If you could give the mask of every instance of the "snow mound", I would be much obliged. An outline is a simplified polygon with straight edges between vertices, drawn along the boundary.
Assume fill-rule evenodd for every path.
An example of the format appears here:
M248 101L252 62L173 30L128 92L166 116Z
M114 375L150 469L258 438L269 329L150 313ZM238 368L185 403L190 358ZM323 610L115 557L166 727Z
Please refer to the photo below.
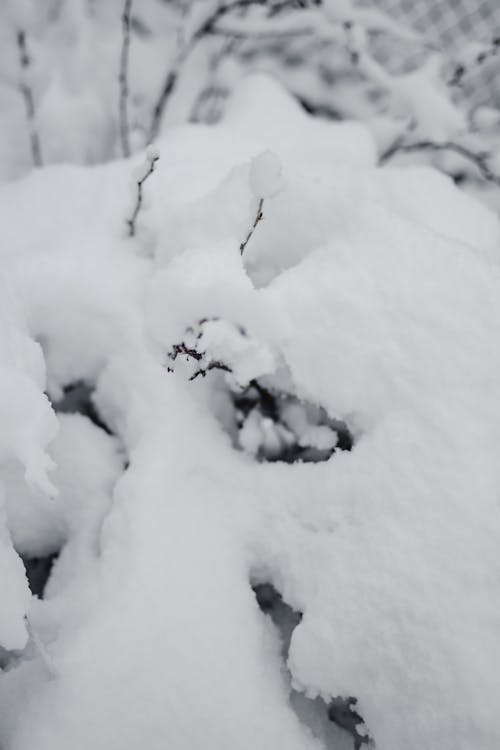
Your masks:
M8 750L44 750L131 750L141 743L151 748L240 750L349 747L348 734L327 741L316 719L294 711L290 685L314 700L314 712L351 698L371 737L382 750L499 750L500 538L498 447L500 443L500 231L497 219L429 169L377 169L371 139L361 126L314 122L271 80L258 76L243 83L221 125L179 127L158 144L161 160L146 186L148 200L135 239L124 236L132 164L120 163L97 169L50 168L0 192L8 251L3 265L31 334L42 342L52 394L77 379L94 385L96 409L118 438L107 437L80 417L60 417L61 435L51 452L59 465L56 483L65 506L58 513L72 533L45 600L35 603L30 615L52 666L46 675L40 653L2 675L0 682L0 744ZM46 489L42 457L56 425L43 391L41 354L24 332L21 346L24 377L1 390L13 433L0 443L7 460L18 459ZM331 453L318 463L255 461L259 442L276 433L276 420L249 425L236 451L231 397L253 384L272 394L297 441ZM0 618L0 642L22 647L20 622L29 602L6 530L1 538L2 586L16 585L16 596ZM269 582L302 618L294 627L286 664L276 627L260 609L251 588ZM337 451L334 424L346 424L354 437L352 450ZM305 420L306 404L328 415L330 423ZM17 539L28 533L32 517L10 523ZM262 219L254 225L256 196L264 199ZM20 223L19 214L33 208L33 220ZM116 439L128 458L123 472ZM57 205L61 222L46 221ZM239 248L253 226L244 253Z

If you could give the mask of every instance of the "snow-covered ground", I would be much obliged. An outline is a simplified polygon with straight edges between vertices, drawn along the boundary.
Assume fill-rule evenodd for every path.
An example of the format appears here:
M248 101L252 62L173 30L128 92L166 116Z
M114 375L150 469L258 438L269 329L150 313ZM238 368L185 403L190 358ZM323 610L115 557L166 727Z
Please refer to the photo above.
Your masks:
M0 419L2 502L0 537L0 641L4 670L0 677L0 747L4 750L241 750L345 749L355 747L352 735L327 720L330 702L356 697L356 745L375 743L380 750L496 750L500 747L500 463L500 226L496 216L429 167L378 168L372 136L360 124L323 122L309 117L272 79L254 75L238 87L221 124L173 127L158 145L159 161L146 182L134 238L126 235L145 155L96 167L53 166L0 189L1 260ZM20 559L59 553L42 600L31 596ZM90 386L97 419L62 412L65 388L81 381ZM255 593L263 583L274 586L273 618L259 604ZM293 463L282 459L294 448L307 458Z

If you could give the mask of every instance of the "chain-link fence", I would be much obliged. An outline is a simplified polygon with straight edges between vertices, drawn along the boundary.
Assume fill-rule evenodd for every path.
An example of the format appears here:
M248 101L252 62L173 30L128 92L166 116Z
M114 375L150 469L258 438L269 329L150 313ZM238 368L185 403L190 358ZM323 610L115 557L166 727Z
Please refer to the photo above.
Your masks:
M391 16L425 34L427 39L452 56L468 42L480 42L488 44L495 36L500 34L500 0L378 0L376 5ZM491 105L500 106L500 49L498 54L490 58L480 65L472 67L464 78L463 84L467 97L476 105Z

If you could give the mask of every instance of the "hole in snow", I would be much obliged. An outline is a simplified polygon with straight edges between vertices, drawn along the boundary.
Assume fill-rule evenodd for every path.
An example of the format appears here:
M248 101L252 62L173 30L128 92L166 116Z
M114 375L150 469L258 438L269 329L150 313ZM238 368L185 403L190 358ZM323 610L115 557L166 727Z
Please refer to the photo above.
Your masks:
M54 553L43 557L27 558L20 556L24 565L30 590L33 595L43 598L44 591L52 570L54 564L57 559L59 553Z
M53 407L56 412L65 413L78 413L87 417L93 424L102 429L109 435L113 434L98 412L92 400L93 387L84 381L77 381L64 387L63 394L58 401L53 403Z
M293 630L300 622L302 618L302 613L295 610L283 600L281 595L271 583L260 583L252 586L259 607L264 614L269 615L279 631L283 645L282 652L283 658L286 660Z
M297 462L317 462L326 461L337 451L350 451L353 446L353 435L344 421L330 417L324 408L303 401L290 394L278 391L271 387L265 386L257 380L252 380L247 387L240 391L231 393L235 415L236 428L235 443L237 447L263 461L292 463Z
M312 699L292 687L290 674L285 666L290 685L290 703L300 721L307 726L315 737L320 740L326 750L360 750L364 746L368 748L375 746L364 729L363 719L356 711L357 698L340 696L332 699L328 705L320 696ZM252 586L259 607L264 614L270 617L279 633L282 646L282 656L284 664L286 665L292 635L295 628L302 620L302 613L293 609L282 597L275 587L269 583L257 583Z
M328 707L328 716L331 721L346 731L352 736L355 750L360 750L364 744L373 747L373 743L367 733L360 733L360 729L364 729L364 723L362 717L356 712L357 699L353 697L337 697L332 699Z

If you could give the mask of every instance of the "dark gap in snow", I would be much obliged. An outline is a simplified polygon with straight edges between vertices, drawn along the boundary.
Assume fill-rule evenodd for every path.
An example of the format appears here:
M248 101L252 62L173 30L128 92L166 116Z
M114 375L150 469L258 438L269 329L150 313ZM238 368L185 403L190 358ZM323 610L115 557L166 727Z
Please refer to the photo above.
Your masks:
M269 583L259 583L252 586L259 607L263 613L270 616L273 622L278 628L282 637L283 649L282 653L285 660L287 657L292 634L294 629L302 620L302 613L293 609L289 604L284 601L281 595L273 585Z
M271 377L252 378L245 387L239 387L236 376L224 379L224 387L229 400L221 421L231 436L235 447L253 456L259 461L294 463L327 461L336 451L350 451L354 443L353 435L345 421L330 416L323 407L305 401L275 385ZM235 347L243 352L252 341L243 327L233 325L216 318L205 318L198 321L195 326L187 328L182 340L174 344L167 353L167 372L173 373L179 359L187 364L191 373L188 380L204 379L209 373L215 372L235 375L234 364L231 360L231 349ZM228 359L220 355L220 347L215 346L215 351L210 351L219 336L228 349Z
M113 432L101 417L92 401L93 387L84 381L77 381L64 387L63 396L57 402L53 403L54 411L62 413L78 413L87 417L93 424L102 429L108 434L112 436Z
M54 564L57 559L59 553L57 552L43 557L27 558L20 556L24 565L29 586L32 594L43 599L44 592Z
M344 421L330 417L324 408L305 402L288 393L278 391L273 388L265 386L257 380L252 380L245 389L236 392L231 390L231 397L234 405L236 426L236 446L255 456L260 461L293 463L298 462L316 462L327 461L336 451L351 451L354 442L353 435Z
M341 114L338 110L323 103L316 103L301 96L297 96L297 101L308 114L325 119L338 121L342 120Z
M326 703L321 697L311 698L290 686L290 703L300 721L308 727L316 738L322 742L326 750L361 750L362 746L375 747L368 734L364 734L358 730L364 728L363 720L356 710L357 698L339 696ZM286 665L293 631L302 619L302 613L292 608L272 584L266 582L253 584L252 587L259 607L264 614L270 617L279 633L282 646L281 652L284 664ZM285 665L286 672L291 682L291 676Z
M364 723L362 717L356 712L357 699L353 697L343 697L337 697L332 699L328 707L328 718L340 727L351 734L353 738L355 750L359 750L364 745L371 745L373 748L373 743L370 737L366 734L360 734L358 728L361 724L364 728Z

